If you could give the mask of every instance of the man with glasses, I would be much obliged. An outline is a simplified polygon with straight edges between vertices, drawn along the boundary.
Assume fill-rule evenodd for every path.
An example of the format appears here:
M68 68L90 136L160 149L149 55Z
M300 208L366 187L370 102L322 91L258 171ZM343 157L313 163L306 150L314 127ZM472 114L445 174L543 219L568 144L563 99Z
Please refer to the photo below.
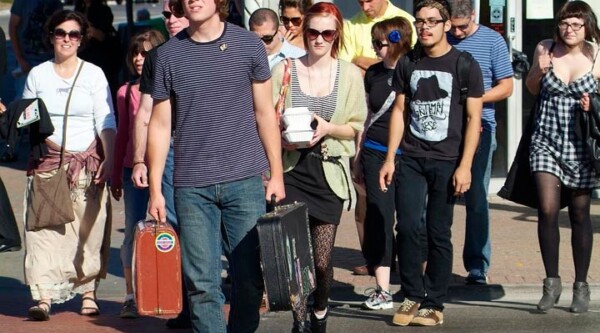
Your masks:
M419 39L418 47L402 58L396 67L392 85L397 94L391 115L387 156L380 171L380 188L386 192L397 166L397 177L394 181L403 185L397 188L398 205L397 242L401 283L404 299L393 318L393 324L402 326L411 325L434 326L443 323L443 308L452 271L452 254L451 229L455 199L469 190L471 182L471 166L480 135L483 86L481 71L477 64L467 53L463 54L448 43L446 34L451 28L449 5L445 0L423 0L416 5L414 23ZM427 195L426 224L428 252L426 269L423 274L421 250L422 216ZM461 99L461 87L465 84L464 65L470 59L466 97ZM400 146L403 153L398 159L395 153ZM405 128L405 118L410 123ZM458 66L459 60L464 66Z
M467 51L472 54L479 64L482 72L485 92L483 96L482 127L481 136L471 169L472 177L471 189L465 193L466 221L465 241L463 251L463 262L468 275L465 282L472 285L482 285L488 282L487 272L490 266L491 252L489 226L489 215L488 192L493 154L496 148L496 142L495 131L496 127L494 103L506 99L512 94L513 86L513 71L506 43L500 34L485 26L477 24L474 20L475 16L471 0L451 0L451 28L448 34L449 43L462 51Z
M268 8L260 8L252 13L249 19L249 26L250 30L259 36L265 46L269 63L269 68L271 69L279 62L286 58L297 58L306 54L305 50L292 45L281 36L279 30L279 20L275 11Z
M371 45L371 28L377 22L392 18L398 16L406 18L410 22L414 21L414 17L407 12L395 6L388 0L358 0L361 11L354 16L348 21L344 21L344 37L345 47L341 49L340 58L353 63L359 67L364 72L372 65L380 61L377 57ZM412 41L416 41L416 35L413 29Z
M134 147L132 178L134 186L138 188L146 188L149 186L148 181L148 169L146 165L146 147L148 126L152 111L152 99L151 95L154 85L154 64L156 60L156 54L161 45L150 50L147 57L145 59L139 89L141 93L140 105L134 119L133 147ZM167 211L167 220L179 234L179 227L177 217L175 211L173 177L174 164L173 149L173 139L171 137L171 143L168 155L162 176L162 191L165 199ZM188 18L175 16L172 11L173 6L177 4L177 0L163 0L163 15L165 26L170 36L170 38L189 26ZM191 324L189 312L188 300L185 296L187 293L183 285L184 299L182 312L175 318L167 320L166 325L169 328L190 328ZM173 99L173 109L175 106L175 100Z

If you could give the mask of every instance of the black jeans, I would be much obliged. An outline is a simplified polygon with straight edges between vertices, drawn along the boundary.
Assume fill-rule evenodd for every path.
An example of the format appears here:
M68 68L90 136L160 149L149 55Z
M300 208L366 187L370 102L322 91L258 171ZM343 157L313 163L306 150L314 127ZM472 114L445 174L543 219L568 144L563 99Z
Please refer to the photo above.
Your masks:
M397 182L403 185L398 187L397 193L399 197L398 216L399 221L396 226L401 280L401 288L406 298L421 303L421 308L434 308L441 311L444 307L443 303L445 299L452 270L452 257L451 228L455 201L452 177L457 166L457 161L447 161L428 158L414 158L403 155L399 159L397 166ZM426 220L428 252L427 266L424 276L422 272L421 240L422 230L421 222L426 194L428 197L427 201Z

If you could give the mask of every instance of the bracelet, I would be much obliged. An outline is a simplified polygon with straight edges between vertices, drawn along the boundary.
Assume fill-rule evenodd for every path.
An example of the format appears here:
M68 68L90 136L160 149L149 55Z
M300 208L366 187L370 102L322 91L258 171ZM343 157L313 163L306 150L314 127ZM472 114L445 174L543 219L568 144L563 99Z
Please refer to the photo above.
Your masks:
M133 161L133 166L137 165L138 164L145 164L145 161L135 161L134 163Z

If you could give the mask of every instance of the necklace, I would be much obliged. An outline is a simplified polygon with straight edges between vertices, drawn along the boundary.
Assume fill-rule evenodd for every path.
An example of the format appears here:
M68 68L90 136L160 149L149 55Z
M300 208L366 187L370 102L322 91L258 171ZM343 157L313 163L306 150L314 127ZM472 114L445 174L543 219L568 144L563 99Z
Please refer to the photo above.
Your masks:
M326 97L330 94L331 84L331 80L333 64L334 60L332 59L330 62L327 85L326 88L327 94L323 96L318 96L313 89L310 67L312 67L308 63L308 57L307 60L307 65L306 69L308 74L308 80L310 95L308 99L308 103L309 109L317 110L316 105L310 105L312 101L318 104L318 112L315 112L318 116L323 117L323 106L324 102L317 100L322 97Z

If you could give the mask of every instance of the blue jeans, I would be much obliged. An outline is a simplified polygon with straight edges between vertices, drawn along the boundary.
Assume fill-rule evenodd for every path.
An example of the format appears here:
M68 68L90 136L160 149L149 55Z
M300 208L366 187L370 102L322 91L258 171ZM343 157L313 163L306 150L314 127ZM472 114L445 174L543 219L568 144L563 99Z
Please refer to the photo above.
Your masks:
M397 184L403 184L397 187L396 192L399 197L397 209L398 215L398 221L396 225L401 287L406 298L421 304L421 308L433 308L442 311L452 271L452 255L451 228L455 201L452 177L457 166L457 161L446 161L427 158L414 158L403 155L398 158ZM426 195L427 197L426 225L427 235L427 263L425 275L422 271L423 225L422 220Z
M164 196L167 214L167 220L173 227L178 234L179 232L179 228L176 214L175 209L173 177L174 171L174 156L173 139L171 138L170 146L165 165L161 183L163 196Z
M246 179L197 188L189 187L175 187L175 198L177 215L179 221L183 271L190 304L192 325L195 332L223 333L227 331L222 307L225 301L221 286L221 252L225 253L229 261L232 284L228 330L236 333L255 332L259 324L259 310L264 287L260 265L258 234L256 228L257 219L265 212L265 194L261 176L257 176Z
M131 179L132 172L132 168L125 167L123 170L123 194L125 213L125 235L121 249L121 259L124 268L132 268L133 243L134 239L134 232L138 221L146 218L146 213L148 208L149 194L149 188L141 189L135 188Z
M471 170L472 176L472 183L470 189L465 194L466 218L466 224L465 239L463 251L463 260L464 266L467 271L478 270L485 274L488 271L491 257L489 207L488 198L488 194L491 172L492 160L493 154L497 146L495 133L483 129L480 137L480 141L476 152L474 158Z

